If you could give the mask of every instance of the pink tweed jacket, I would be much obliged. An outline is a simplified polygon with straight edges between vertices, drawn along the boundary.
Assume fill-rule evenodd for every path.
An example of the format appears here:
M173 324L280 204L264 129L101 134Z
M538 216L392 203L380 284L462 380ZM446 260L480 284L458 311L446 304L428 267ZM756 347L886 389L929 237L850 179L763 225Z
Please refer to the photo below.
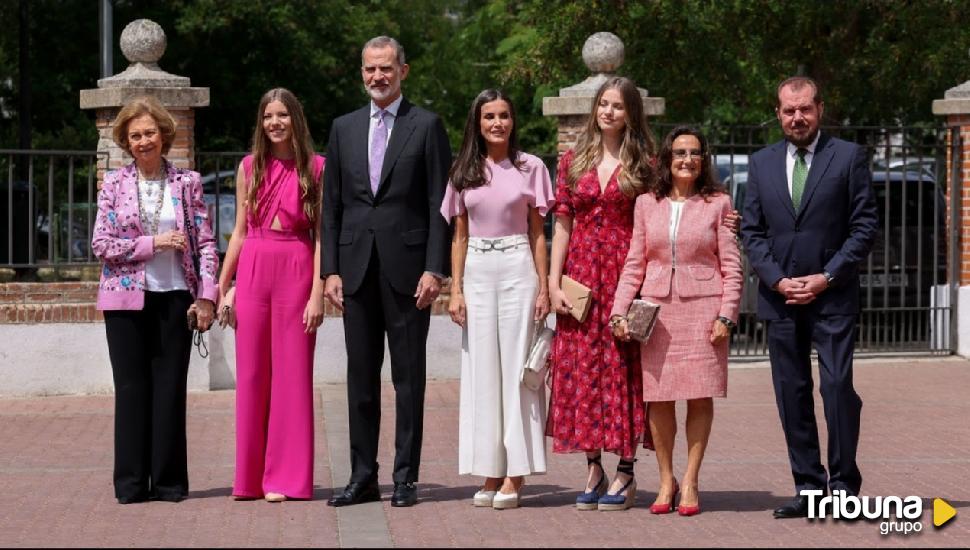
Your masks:
M153 236L144 234L139 215L137 172L134 162L127 166L107 173L98 196L98 213L95 221L92 248L94 253L103 263L97 301L97 310L141 310L144 306L145 274L145 262L153 257ZM199 173L179 168L164 160L179 230L192 235L198 254L201 277L195 271L192 253L188 248L182 255L182 265L186 282L193 297L207 299L216 302L219 294L217 281L218 261L216 246L203 197ZM187 217L192 226L186 231L184 222Z
M625 315L637 294L647 299L651 297L666 298L672 291L682 298L721 296L721 303L718 315L737 321L743 279L739 248L733 232L722 224L723 218L733 210L729 197L723 193L707 198L696 195L686 201L676 237L676 270L672 264L671 242L669 238L670 204L665 200L658 201L652 193L639 196L635 206L635 220L630 249L618 285L611 315Z

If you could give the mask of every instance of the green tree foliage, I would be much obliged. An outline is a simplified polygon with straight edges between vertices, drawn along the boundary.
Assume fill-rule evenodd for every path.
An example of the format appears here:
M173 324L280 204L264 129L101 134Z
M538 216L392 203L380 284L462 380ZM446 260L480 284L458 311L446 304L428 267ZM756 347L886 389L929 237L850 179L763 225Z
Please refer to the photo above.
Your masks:
M170 46L160 63L166 71L191 77L193 85L211 87L212 106L197 111L197 146L199 150L240 150L248 147L260 95L273 86L287 86L303 100L318 147L324 147L332 118L365 104L359 71L360 45L373 35L388 34L399 38L406 48L411 69L404 91L411 100L442 115L454 146L458 144L469 105L480 89L501 86L516 101L520 136L526 150L541 153L555 150L555 121L541 116L541 99L589 76L579 54L586 38L595 31L616 32L626 43L626 60L620 71L667 102L665 122L682 121L711 124L758 124L772 121L774 86L783 77L803 71L823 83L828 123L877 124L939 124L929 107L945 90L970 78L970 3L965 0L886 1L882 0L653 0L417 0L390 2L371 0L114 0L114 39L130 20L145 16L164 26ZM96 141L92 114L78 110L78 90L94 87L99 73L97 2L85 0L30 0L33 146L92 149ZM15 146L18 87L17 1L0 2L0 145ZM128 62L117 51L114 70L119 73Z
M768 0L592 1L551 3L536 0L520 2L518 22L532 29L529 39L521 41L505 70L512 78L565 84L578 81L587 72L580 60L581 45L591 32L612 31L625 41L626 61L619 70L667 101L666 120L734 124L757 124L773 118L774 86L784 77L799 73L816 77L824 89L828 122L857 124L934 123L930 105L947 89L970 77L970 26L970 3L962 0L887 1L883 0L818 1L814 0Z
M95 86L99 64L98 57L97 2L34 0L29 3L30 68L33 137L32 144L33 148L93 150L98 137L90 114L79 110L78 89ZM0 147L17 147L19 83L18 0L0 1L0 73ZM91 26L76 25L71 22L90 20Z

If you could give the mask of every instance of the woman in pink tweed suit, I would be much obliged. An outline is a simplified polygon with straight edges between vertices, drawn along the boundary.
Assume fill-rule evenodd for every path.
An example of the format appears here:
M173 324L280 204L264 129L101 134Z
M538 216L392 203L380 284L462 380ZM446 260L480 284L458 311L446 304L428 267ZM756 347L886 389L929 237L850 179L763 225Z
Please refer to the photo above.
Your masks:
M610 320L617 338L629 340L625 316L636 294L661 306L657 324L641 352L644 398L648 403L648 419L660 471L661 485L651 513L670 513L679 488L673 475L672 458L676 429L675 400L687 400L686 428L688 448L688 464L683 480L683 494L677 511L684 516L699 513L698 476L713 418L713 397L726 397L728 344L730 331L737 319L742 283L739 248L732 230L721 222L732 213L731 200L714 178L706 138L698 131L684 126L673 129L664 141L659 155L658 177L653 189L636 200L632 241L615 297Z

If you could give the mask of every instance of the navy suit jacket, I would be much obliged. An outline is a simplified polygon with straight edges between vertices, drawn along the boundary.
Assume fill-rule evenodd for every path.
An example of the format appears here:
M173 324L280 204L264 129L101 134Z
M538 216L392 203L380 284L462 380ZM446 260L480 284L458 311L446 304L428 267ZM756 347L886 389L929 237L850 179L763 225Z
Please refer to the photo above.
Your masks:
M760 278L758 306L758 317L768 320L788 318L799 308L809 308L820 315L849 315L858 313L860 299L858 271L860 263L867 258L878 231L878 216L866 152L861 146L823 134L819 139L808 175L799 210L795 211L788 188L786 168L787 141L781 141L758 151L750 158L742 225L742 234L749 262ZM781 279L819 273L825 270L835 278L832 284L807 306L786 306L784 296L770 288Z
M409 296L414 293L423 272L448 274L450 242L448 225L438 212L444 196L451 159L451 150L443 123L437 115L413 105L405 98L401 104L385 155L377 194L372 193L369 177L368 137L370 105L336 119L331 126L324 180L321 231L321 275L339 274L342 278L344 294L353 294L363 281L375 243L383 274L397 292Z

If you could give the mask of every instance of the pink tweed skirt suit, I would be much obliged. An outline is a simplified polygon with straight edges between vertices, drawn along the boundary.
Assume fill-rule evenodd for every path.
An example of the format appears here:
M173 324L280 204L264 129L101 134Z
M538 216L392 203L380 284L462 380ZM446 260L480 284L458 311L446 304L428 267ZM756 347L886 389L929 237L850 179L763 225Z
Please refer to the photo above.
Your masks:
M734 233L721 222L732 210L730 199L725 193L707 197L696 195L686 200L673 244L670 237L671 202L648 193L637 198L631 245L619 282L611 315L625 315L636 296L661 305L657 323L647 343L641 345L644 401L671 401L726 396L728 339L714 345L710 341L713 324L720 315L737 322L743 277L739 249Z

